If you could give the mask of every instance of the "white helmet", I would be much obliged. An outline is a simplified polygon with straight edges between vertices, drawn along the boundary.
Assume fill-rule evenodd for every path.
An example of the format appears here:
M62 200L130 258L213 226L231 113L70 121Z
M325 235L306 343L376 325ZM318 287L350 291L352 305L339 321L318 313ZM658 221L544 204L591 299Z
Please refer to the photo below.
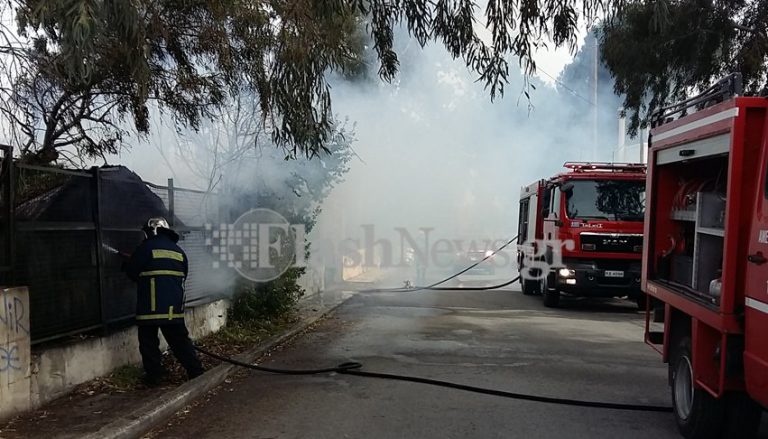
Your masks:
M170 230L170 227L168 223L165 218L159 217L154 217L149 219L143 229L147 237L152 236L157 236L157 228L164 228Z

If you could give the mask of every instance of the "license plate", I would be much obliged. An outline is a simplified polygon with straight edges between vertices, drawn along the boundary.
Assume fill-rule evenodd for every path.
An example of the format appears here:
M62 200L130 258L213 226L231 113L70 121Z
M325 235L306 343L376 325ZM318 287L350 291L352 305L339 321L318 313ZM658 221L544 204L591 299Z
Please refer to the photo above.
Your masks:
M620 278L624 277L624 272L622 271L608 270L606 270L604 275L606 276L604 277Z

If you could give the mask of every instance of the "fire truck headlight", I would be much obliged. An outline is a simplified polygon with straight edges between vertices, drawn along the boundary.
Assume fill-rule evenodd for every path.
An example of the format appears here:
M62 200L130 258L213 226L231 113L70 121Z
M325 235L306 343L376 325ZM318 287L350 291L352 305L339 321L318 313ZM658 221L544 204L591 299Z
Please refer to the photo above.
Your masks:
M576 279L566 279L566 284L569 285L576 285Z
M561 278L562 277L566 278L575 276L575 270L570 269L566 268L561 268L558 272Z
M596 249L596 245L594 244L585 244L587 243L583 244L582 243L581 247L583 251L595 251Z

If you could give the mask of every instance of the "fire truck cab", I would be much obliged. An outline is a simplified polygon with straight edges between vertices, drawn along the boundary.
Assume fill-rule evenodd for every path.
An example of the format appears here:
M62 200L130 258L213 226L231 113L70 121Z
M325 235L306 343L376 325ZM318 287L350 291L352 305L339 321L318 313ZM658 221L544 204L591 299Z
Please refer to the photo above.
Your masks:
M577 296L608 297L628 296L644 304L640 283L643 220L644 216L645 164L590 163L569 163L563 164L567 171L546 180L540 180L522 188L520 200L518 240L518 265L523 293L527 295L542 294L545 306L554 307L559 305L561 293Z
M646 244L643 255L642 289L660 306L649 306L646 315L646 342L659 351L668 364L673 410L680 432L687 438L745 438L753 436L758 429L762 407L768 407L768 248L768 100L761 97L740 97L740 76L734 73L699 96L661 110L653 118L650 142L647 191L648 201L645 225Z

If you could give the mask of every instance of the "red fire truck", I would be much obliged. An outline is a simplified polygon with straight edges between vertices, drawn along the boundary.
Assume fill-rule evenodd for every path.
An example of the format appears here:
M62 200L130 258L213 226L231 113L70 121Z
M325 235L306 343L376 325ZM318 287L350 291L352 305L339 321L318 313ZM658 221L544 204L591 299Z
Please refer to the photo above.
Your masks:
M644 305L644 296L640 289L641 254L643 243L644 194L645 190L645 164L590 163L568 163L563 165L568 170L547 180L541 180L522 188L520 199L518 241L518 265L523 293L527 295L542 294L545 306L553 307L559 306L561 293L578 296L609 297L629 296Z
M768 405L768 247L768 100L761 97L740 97L740 76L735 74L728 77L699 96L663 109L653 117L647 189L648 199L645 226L646 245L643 254L642 287L660 306L649 306L646 315L646 342L658 350L669 365L669 377L674 413L681 433L687 438L742 438L752 436L758 428L762 408Z

